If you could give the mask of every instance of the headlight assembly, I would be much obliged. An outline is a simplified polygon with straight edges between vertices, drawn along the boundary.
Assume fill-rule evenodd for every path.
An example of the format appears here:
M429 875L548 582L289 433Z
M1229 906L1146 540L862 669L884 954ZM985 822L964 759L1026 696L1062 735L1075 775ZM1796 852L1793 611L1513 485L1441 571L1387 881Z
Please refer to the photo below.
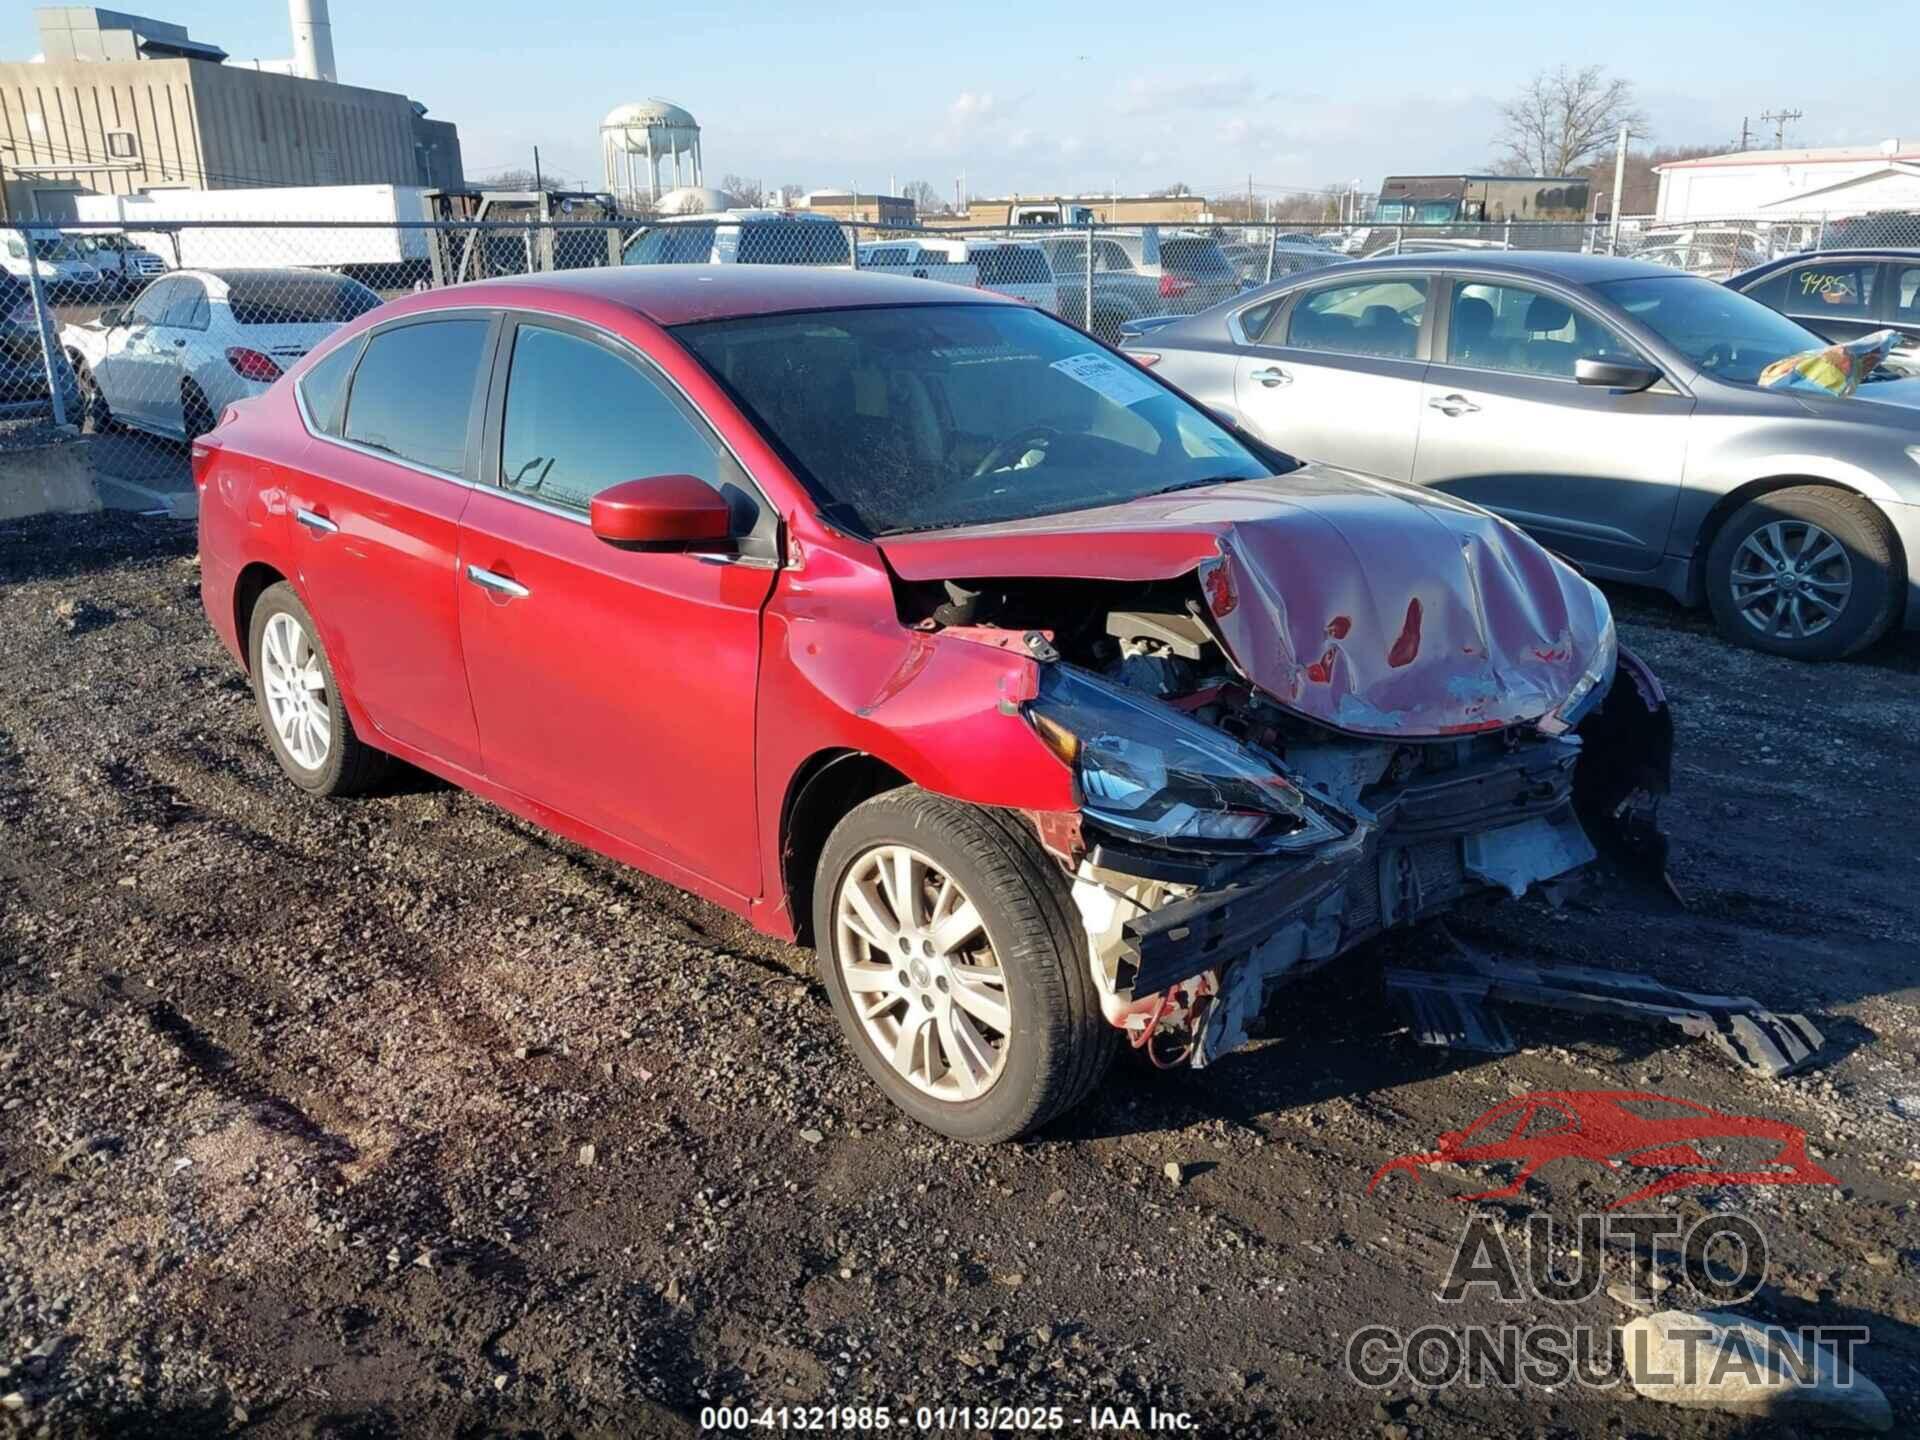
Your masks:
M1088 818L1155 843L1217 847L1222 843L1256 849L1302 849L1337 837L1342 833L1294 783L1258 755L1219 732L1158 702L1059 663L1044 667L1038 695L1024 710L1040 737L1073 771L1077 798Z
M1563 701L1540 722L1539 728L1549 734L1561 734L1576 728L1607 693L1616 668L1618 651L1616 628L1609 612L1592 660Z

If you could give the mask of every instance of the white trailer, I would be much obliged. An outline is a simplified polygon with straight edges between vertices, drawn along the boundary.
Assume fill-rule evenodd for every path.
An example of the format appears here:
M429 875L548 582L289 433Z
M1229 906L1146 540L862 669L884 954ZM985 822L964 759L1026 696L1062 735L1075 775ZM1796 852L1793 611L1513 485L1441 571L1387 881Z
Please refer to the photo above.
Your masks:
M229 269L296 267L324 268L392 284L411 270L425 274L430 261L430 232L417 228L402 228L394 222L418 222L433 219L429 188L393 185L348 185L278 188L160 189L127 196L76 196L76 220L119 225L133 241L180 268Z

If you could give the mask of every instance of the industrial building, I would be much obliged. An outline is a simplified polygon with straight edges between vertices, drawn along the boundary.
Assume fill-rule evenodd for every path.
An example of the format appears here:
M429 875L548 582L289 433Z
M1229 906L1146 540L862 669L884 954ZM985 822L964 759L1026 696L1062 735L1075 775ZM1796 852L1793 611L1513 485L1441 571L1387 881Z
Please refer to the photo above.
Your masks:
M915 223L915 206L912 200L900 195L817 190L805 194L798 202L798 208L825 215L840 221L896 226L909 226Z
M403 95L337 83L326 0L290 0L294 56L284 60L235 61L216 45L191 38L183 26L96 7L56 6L36 9L43 54L37 60L0 63L0 196L7 218L73 219L77 194L131 195L158 189L365 184L464 188L458 132L452 123L426 119L426 107Z
M1893 209L1920 209L1920 142L1889 139L1874 147L1756 150L1670 162L1653 167L1658 178L1657 218L1664 223L1732 217L1807 220L1855 215Z

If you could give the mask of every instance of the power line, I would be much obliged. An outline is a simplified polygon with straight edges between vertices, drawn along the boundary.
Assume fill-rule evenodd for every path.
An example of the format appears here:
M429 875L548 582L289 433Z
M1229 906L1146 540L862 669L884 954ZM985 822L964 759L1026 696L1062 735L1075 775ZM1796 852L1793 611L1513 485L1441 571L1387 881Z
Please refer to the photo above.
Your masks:
M1803 118L1803 112L1797 109L1789 110L1782 109L1778 111L1765 111L1759 118L1764 122L1771 122L1775 124L1775 148L1785 148L1785 131L1788 124Z

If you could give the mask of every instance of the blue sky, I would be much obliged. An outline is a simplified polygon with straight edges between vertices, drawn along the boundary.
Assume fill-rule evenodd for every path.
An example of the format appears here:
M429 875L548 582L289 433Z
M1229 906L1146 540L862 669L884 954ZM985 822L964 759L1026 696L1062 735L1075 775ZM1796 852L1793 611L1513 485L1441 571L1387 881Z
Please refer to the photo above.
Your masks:
M616 103L661 95L690 109L702 124L708 183L731 171L773 185L880 187L923 178L947 196L964 170L972 192L1141 190L1183 180L1197 190L1323 186L1358 179L1371 190L1385 173L1479 168L1491 155L1497 105L1539 67L1597 63L1635 80L1658 143L1719 143L1736 137L1743 117L1786 106L1804 111L1789 144L1867 143L1920 129L1910 45L1859 43L1901 33L1893 5L1700 7L1627 0L1580 6L1542 4L1186 5L1093 0L1058 6L975 0L953 6L711 3L691 18L613 0L332 0L340 79L409 94L460 126L469 175L529 162L536 143L548 170L599 184L597 121ZM277 1L123 0L121 7L176 21L238 57L289 53L286 11ZM23 57L38 49L30 5L8 11L1 55Z

